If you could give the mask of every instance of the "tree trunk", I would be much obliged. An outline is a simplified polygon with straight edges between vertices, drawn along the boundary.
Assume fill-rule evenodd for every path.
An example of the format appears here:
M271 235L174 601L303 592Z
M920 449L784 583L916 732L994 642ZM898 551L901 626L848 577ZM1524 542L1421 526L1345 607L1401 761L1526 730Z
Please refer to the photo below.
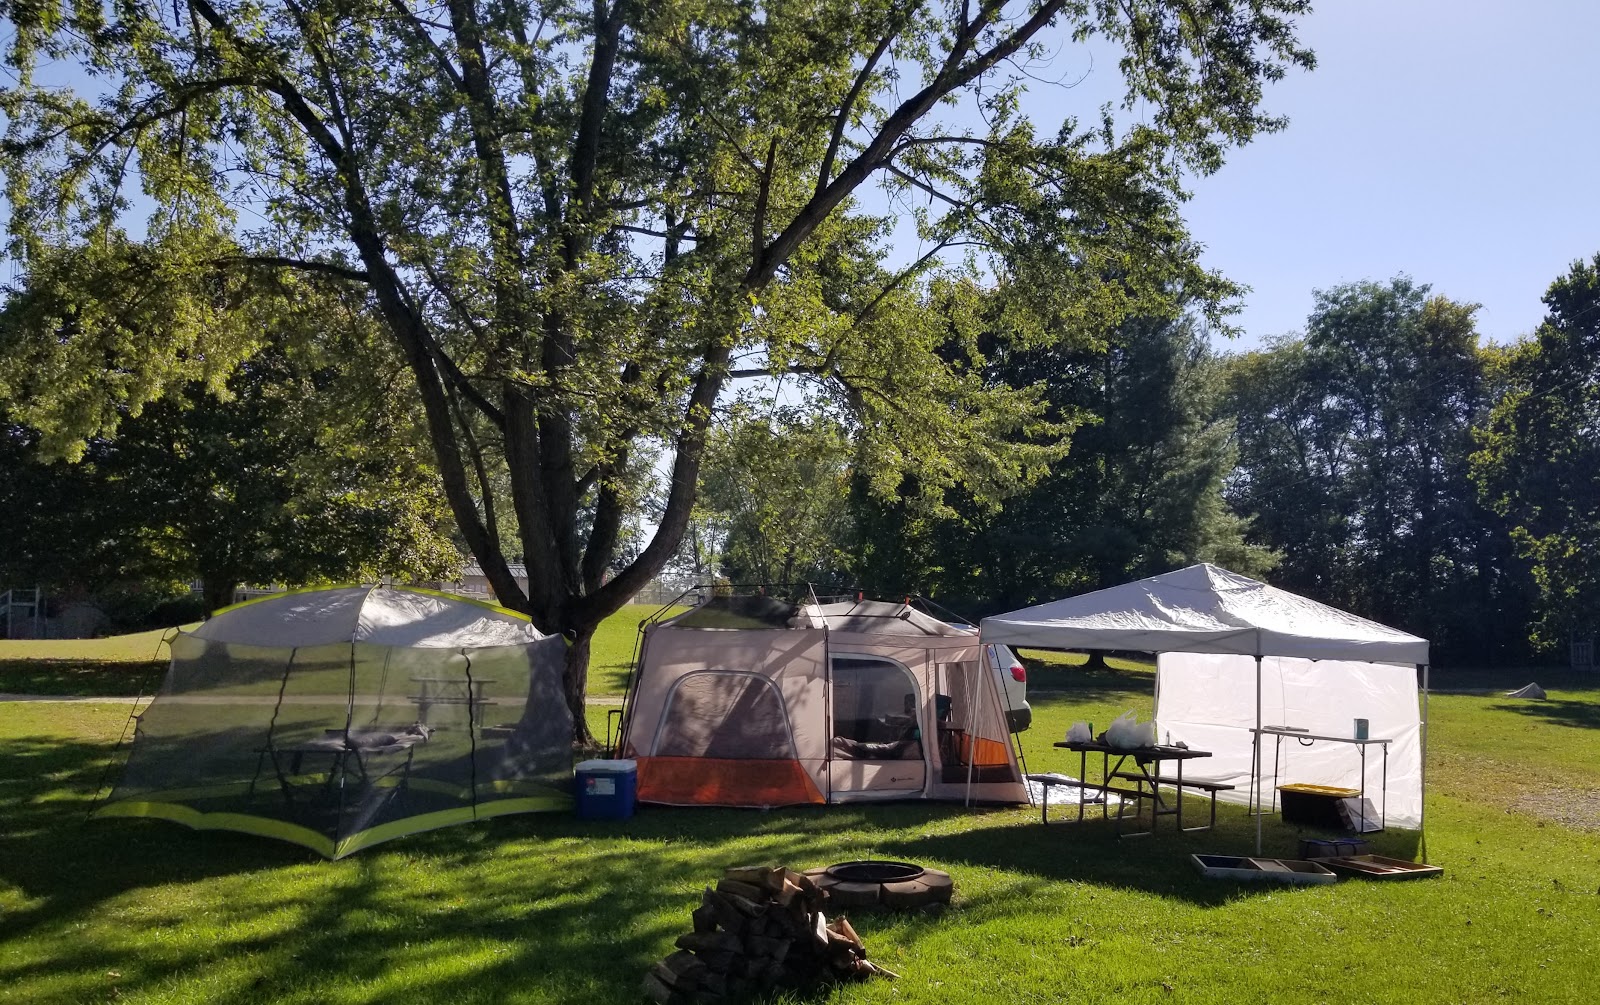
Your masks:
M1105 661L1104 652L1096 650L1087 652L1087 659L1082 668L1086 670L1107 671L1111 669Z
M203 575L202 580L202 594L207 618L219 609L232 605L233 601L238 583L230 578L213 575Z
M566 699L574 720L574 741L580 745L589 746L595 743L594 737L588 726L586 715L587 676L592 640L596 627L592 626L576 629L567 650L563 685Z

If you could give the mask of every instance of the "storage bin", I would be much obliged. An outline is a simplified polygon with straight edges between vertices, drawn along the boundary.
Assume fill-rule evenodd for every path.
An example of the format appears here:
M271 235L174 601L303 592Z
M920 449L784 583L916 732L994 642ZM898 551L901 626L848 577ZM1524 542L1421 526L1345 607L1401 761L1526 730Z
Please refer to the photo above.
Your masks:
M1359 790L1340 787L1301 783L1293 783L1279 786L1281 813L1284 822L1341 830L1347 829L1339 811L1339 800L1360 796Z
M637 763L630 759L598 759L581 762L575 767L575 791L577 817L586 820L625 820L632 817L635 804L637 781Z

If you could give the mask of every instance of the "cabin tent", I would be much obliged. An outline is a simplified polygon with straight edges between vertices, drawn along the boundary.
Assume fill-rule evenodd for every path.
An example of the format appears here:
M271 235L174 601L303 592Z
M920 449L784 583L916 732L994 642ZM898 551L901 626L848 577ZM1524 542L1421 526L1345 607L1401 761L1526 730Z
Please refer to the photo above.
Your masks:
M1255 726L1294 726L1323 736L1352 737L1356 718L1368 719L1369 737L1390 739L1386 779L1379 746L1372 746L1366 760L1368 799L1386 810L1389 825L1421 828L1426 715L1419 711L1418 670L1422 671L1425 704L1428 641L1204 563L1144 580L983 619L980 627L984 642L1026 647L1154 652L1158 654L1155 713L1159 739L1213 752L1210 759L1191 762L1189 773L1238 786L1221 797L1238 802L1251 802L1256 753ZM1264 802L1278 783L1301 782L1360 788L1362 762L1356 746L1329 741L1311 742L1268 736L1261 747Z
M123 776L94 816L164 818L199 829L231 830L288 840L335 859L397 836L504 814L570 807L573 724L561 687L566 643L558 636L541 636L521 614L474 601L418 589L354 586L273 595L228 608L173 640L171 666L154 701L141 713Z
M997 802L1027 801L997 686L973 629L952 626L905 604L865 601L794 605L768 598L714 598L686 613L645 626L619 744L621 756L636 759L638 799L658 804L762 807L892 799L931 799Z

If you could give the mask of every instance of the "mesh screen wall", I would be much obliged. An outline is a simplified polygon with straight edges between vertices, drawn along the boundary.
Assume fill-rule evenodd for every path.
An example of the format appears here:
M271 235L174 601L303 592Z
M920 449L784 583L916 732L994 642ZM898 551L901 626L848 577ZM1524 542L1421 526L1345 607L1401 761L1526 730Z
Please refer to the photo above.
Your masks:
M393 837L496 815L570 807L572 721L560 687L565 644L554 636L530 645L461 650L346 644L284 649L239 646L182 635L174 641L172 667L155 701L141 716L124 775L96 817L162 817L197 828L236 830L293 841L335 859Z

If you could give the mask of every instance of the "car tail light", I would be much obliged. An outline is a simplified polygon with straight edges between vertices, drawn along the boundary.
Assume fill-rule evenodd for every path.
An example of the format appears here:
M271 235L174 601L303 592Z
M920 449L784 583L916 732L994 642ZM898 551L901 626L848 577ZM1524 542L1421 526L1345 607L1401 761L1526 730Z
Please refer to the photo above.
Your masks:
M1026 672L1023 666L1019 664L1013 664L1010 669L1010 673L1014 681L1024 683L1026 682Z

